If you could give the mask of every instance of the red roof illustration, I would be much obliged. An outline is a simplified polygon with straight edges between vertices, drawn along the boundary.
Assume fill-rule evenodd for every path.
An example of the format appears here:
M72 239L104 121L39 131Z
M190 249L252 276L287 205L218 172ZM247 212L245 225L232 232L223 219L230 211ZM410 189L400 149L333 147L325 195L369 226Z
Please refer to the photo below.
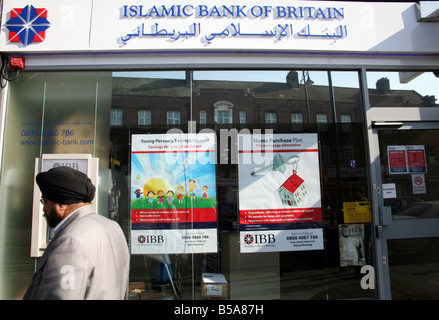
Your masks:
M294 193L304 181L304 180L294 173L294 174L287 179L281 186L288 190L289 192Z

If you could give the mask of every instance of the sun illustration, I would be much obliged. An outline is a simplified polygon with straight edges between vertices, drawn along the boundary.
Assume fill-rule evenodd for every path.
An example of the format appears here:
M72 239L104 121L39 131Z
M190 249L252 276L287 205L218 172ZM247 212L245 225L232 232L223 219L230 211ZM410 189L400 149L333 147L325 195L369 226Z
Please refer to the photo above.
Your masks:
M169 187L166 181L160 178L152 178L145 183L143 193L145 195L147 195L149 191L153 191L157 196L157 191L160 190L162 190L165 194L169 189Z

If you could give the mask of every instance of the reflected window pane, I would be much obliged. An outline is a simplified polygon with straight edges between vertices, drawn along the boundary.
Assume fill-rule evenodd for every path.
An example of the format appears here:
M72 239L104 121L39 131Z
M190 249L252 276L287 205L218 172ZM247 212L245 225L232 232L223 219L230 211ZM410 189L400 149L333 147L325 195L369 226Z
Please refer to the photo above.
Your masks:
M170 125L176 125L180 124L180 112L171 111L170 113L168 110L167 115L167 124Z
M114 125L112 126L118 125L122 125L122 109L112 109L110 113L110 125Z
M149 110L139 110L138 113L138 124L141 125L151 125L151 111Z
M277 123L277 114L275 113L266 113L265 116L265 123L268 124L273 124Z

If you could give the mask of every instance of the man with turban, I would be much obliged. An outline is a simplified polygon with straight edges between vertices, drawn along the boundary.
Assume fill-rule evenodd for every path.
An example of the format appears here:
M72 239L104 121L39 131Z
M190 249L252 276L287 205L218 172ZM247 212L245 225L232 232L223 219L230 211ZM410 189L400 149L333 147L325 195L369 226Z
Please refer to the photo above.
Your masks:
M57 167L37 175L36 180L42 194L43 211L49 226L54 228L54 235L39 261L36 272L28 289L23 299L79 299L96 300L107 299L115 300L124 298L128 278L129 262L129 254L126 240L120 226L115 222L96 213L91 203L95 194L95 187L86 175L69 167Z

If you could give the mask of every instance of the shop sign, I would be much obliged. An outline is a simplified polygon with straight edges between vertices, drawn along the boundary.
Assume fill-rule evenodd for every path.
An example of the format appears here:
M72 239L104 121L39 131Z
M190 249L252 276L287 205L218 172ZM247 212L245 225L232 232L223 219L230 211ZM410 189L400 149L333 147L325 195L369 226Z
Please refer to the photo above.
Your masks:
M197 134L156 134L132 135L131 174L131 248L132 254L153 254L198 253L217 252L217 227L215 157L215 135L211 133Z
M273 50L335 52L340 51L359 52L372 51L413 52L413 47L422 52L438 52L439 48L437 41L428 41L428 35L435 36L430 27L417 21L415 3L361 3L337 1L297 1L277 0L272 2L241 0L215 2L198 0L187 2L178 2L166 0L160 2L148 1L137 2L117 0L96 1L88 0L75 1L21 0L5 0L3 4L2 31L0 38L0 49L4 52L98 52L169 50ZM413 10L413 17L403 19L404 12ZM411 37L413 29L424 37Z
M315 250L323 249L322 215L320 185L320 176L317 134L238 134L239 214L240 236L240 252L269 252Z

